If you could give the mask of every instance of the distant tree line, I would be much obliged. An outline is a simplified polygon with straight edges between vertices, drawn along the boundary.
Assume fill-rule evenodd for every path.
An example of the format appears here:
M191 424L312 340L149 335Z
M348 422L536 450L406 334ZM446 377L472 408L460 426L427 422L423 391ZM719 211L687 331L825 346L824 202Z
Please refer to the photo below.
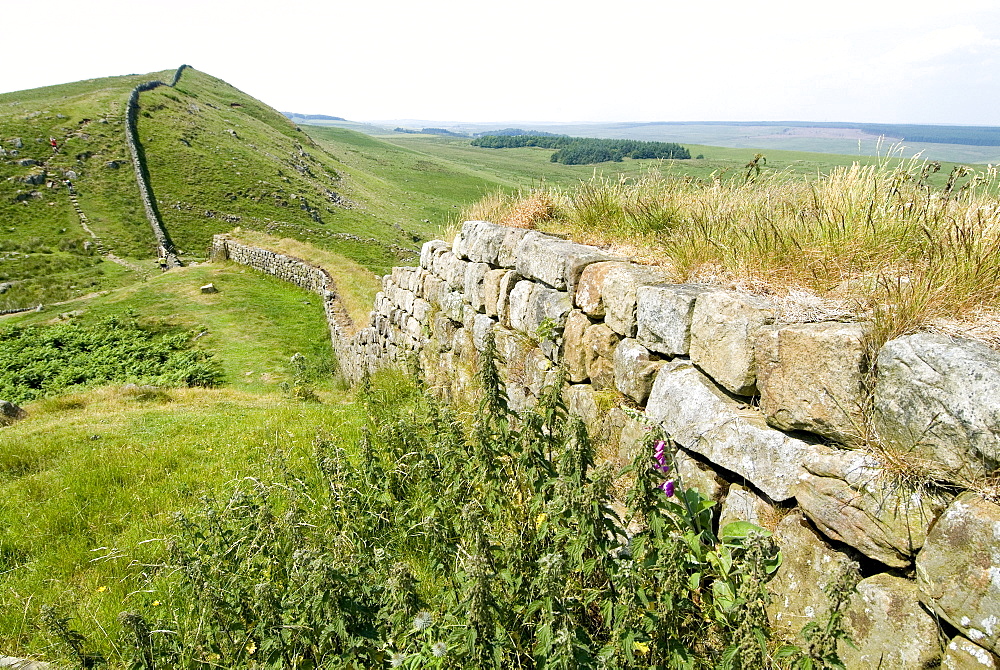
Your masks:
M470 135L463 133L459 133L441 128L424 128L420 130L403 128L404 127L394 127L394 132L409 134L430 134L459 137L467 137Z
M546 134L548 135L489 135L478 137L472 141L472 145L487 148L506 148L537 147L557 149L551 157L551 161L569 165L588 164L614 161L619 162L625 158L642 159L691 159L689 151L681 145L674 143L631 140L584 138Z
M500 130L478 133L474 133L473 137L494 136L522 136L524 135L550 137L566 137L565 135L533 130L525 130L517 128L507 128Z

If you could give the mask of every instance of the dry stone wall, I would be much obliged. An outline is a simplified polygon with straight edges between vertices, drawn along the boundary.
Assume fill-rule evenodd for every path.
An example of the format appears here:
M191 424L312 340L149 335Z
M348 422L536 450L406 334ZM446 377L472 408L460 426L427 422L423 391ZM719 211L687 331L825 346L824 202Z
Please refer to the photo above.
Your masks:
M295 257L238 242L226 235L217 235L213 237L212 258L218 260L229 260L247 266L289 282L318 295L322 298L326 319L330 330L331 344L340 365L341 372L352 381L357 381L366 373L372 372L379 364L389 360L384 353L366 345L367 340L377 341L371 328L356 331L355 325L339 299L334 281L326 271Z
M891 340L879 351L875 375L867 367L865 323L779 323L779 310L762 298L713 286L670 284L652 268L534 231L499 226L486 222L467 222L452 244L436 240L423 245L419 267L395 268L383 281L365 340L347 347L359 370L415 361L432 390L450 400L473 400L478 357L492 331L510 403L517 411L530 407L564 367L566 403L605 447L606 458L629 459L641 443L645 424L660 424L678 445L677 462L683 481L719 502L718 515L727 521L745 519L772 529L783 549L784 564L771 584L770 616L777 629L790 637L827 610L823 588L841 565L857 570L861 581L845 619L856 646L840 648L849 668L976 667L967 658L994 668L1000 653L1000 504L961 485L997 476L1000 459L1000 354L978 343L926 333ZM923 460L946 485L933 488L909 487L881 457L861 446L864 437Z
M127 103L125 124L126 140L136 177L144 210L159 248L158 252L167 259L168 264L175 266L180 265L174 246L159 215L152 192L147 168L138 134L137 120L139 109L139 96L141 92L151 90L164 85L175 86L188 65L181 65L176 71L169 85L157 79L137 85L130 93Z
M764 299L713 286L670 284L652 268L538 232L468 221L452 244L434 240L423 245L419 267L396 267L384 279L367 327L356 330L341 310L331 277L303 261L216 236L216 255L260 269L324 296L333 344L347 378L355 380L383 366L416 366L432 390L444 399L474 401L478 360L492 332L509 401L515 411L529 409L564 370L563 396L571 412L582 418L609 460L631 460L651 425L661 425L677 445L677 476L715 501L719 523L745 519L774 531L785 562L770 583L769 615L776 630L790 639L829 610L824 588L839 569L857 570L860 583L844 619L855 644L839 649L848 668L1000 667L1000 504L982 491L963 490L963 481L987 482L998 475L1000 423L1000 354L978 343L926 333L887 342L877 355L877 374L870 374L863 342L868 326L862 323L780 324L777 310ZM943 486L909 487L892 466L860 443L867 430L889 448L924 459Z

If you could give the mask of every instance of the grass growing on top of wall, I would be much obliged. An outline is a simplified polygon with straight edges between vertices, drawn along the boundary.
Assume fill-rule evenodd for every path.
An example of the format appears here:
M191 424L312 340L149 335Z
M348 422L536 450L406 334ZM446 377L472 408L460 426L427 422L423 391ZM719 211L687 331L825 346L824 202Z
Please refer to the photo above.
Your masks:
M761 162L747 166L740 175L722 179L692 179L652 170L632 178L593 178L568 189L551 188L486 199L466 212L467 217L514 222L567 233L584 242L622 245L627 252L664 266L677 281L720 280L780 294L796 289L848 302L855 311L876 321L876 344L942 319L974 319L982 313L1000 307L1000 205L996 170L953 169L940 187L928 182L936 164L916 161L885 161L879 164L838 167L812 178L767 170Z

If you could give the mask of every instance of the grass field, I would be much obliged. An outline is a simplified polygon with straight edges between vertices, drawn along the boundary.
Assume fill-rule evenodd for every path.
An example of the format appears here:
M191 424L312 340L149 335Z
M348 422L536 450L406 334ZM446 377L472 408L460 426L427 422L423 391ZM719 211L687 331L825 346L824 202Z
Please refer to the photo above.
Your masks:
M225 369L225 386L218 389L162 389L148 394L113 386L70 393L26 404L29 418L0 431L0 486L6 492L0 501L0 652L53 657L46 634L38 628L37 615L42 604L60 603L75 617L74 625L99 640L115 633L104 629L130 601L143 571L125 569L135 561L142 563L164 549L161 542L142 543L161 536L174 511L183 510L240 478L260 475L269 460L310 458L314 436L329 431L353 431L360 420L350 398L329 375L332 354L321 304L315 295L240 266L212 264L174 270L143 283L64 306L79 313L69 318L85 323L129 309L148 319L202 332L195 345L211 351ZM291 380L290 356L303 352L317 376L314 382L321 404L290 399L280 385ZM0 327L64 321L57 312L49 311L0 318ZM202 295L197 287L211 280L220 293Z

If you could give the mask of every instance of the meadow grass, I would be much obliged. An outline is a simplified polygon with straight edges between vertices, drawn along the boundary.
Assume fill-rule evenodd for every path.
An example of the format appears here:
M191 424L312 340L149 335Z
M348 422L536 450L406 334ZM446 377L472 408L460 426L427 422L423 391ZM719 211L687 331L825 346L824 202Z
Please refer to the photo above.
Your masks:
M78 390L24 404L29 418L0 430L0 486L5 492L0 502L0 652L18 655L55 656L50 637L38 626L40 607L58 603L73 614L73 624L93 639L117 640L118 613L132 602L144 581L144 566L161 554L172 513L200 505L203 497L220 494L242 477L260 475L267 463L311 458L314 437L333 432L353 441L364 416L330 371L333 366L328 331L319 297L292 285L240 266L227 263L198 265L151 276L147 281L73 302L64 312L49 310L3 317L0 324L40 325L70 321L89 323L131 309L140 319L200 333L194 344L211 352L224 369L224 389L127 388L116 384ZM307 357L310 386L320 402L301 402L287 392L297 373L289 359L299 352ZM200 285L214 282L220 293L201 294Z

